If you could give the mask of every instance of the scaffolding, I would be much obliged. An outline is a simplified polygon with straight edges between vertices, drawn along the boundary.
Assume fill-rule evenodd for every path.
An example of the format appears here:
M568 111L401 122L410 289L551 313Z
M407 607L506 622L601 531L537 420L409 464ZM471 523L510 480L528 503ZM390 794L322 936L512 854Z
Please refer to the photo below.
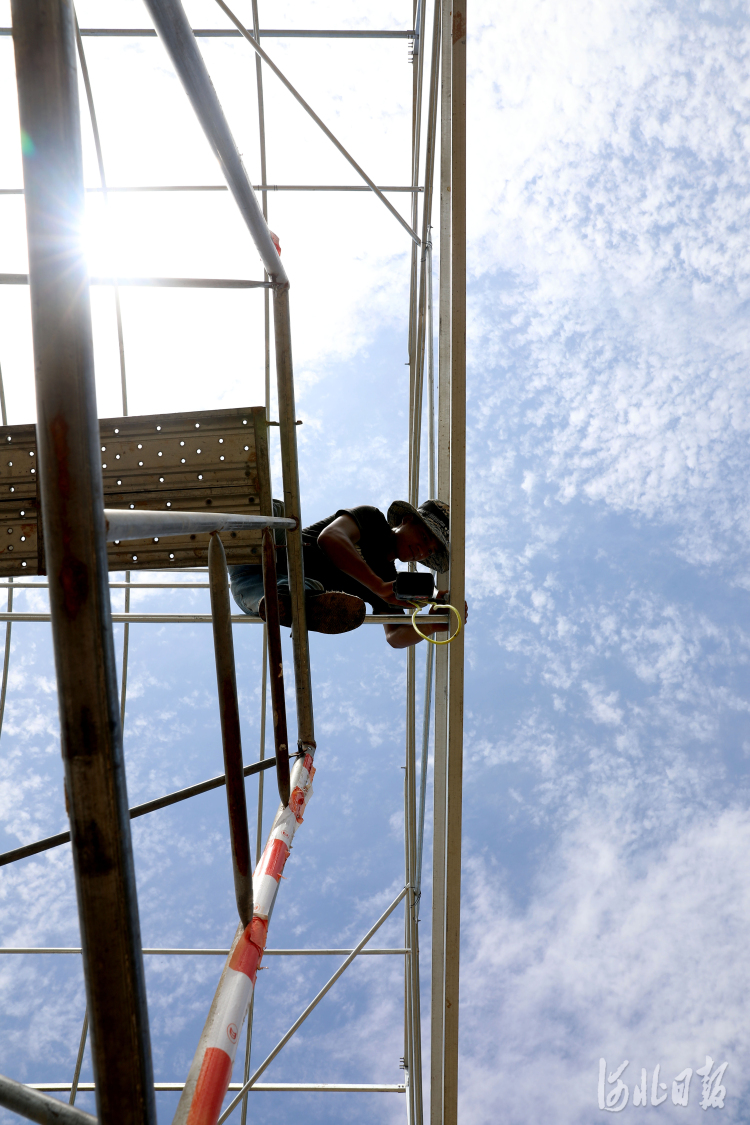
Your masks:
M430 1086L430 1125L455 1125L458 1119L458 1067L464 632L426 654L422 738L416 736L416 648L406 652L405 870L403 888L352 949L271 949L265 944L283 866L312 791L315 750L312 672L307 638L288 278L266 219L269 191L366 191L375 194L411 240L409 307L409 501L419 505L425 387L427 392L428 492L450 504L452 562L437 584L453 606L464 607L465 479L465 283L466 3L415 0L411 29L362 31L260 28L257 0L252 0L253 26L247 29L223 0L215 0L233 27L192 29L179 0L144 0L155 26L141 29L79 28L70 0L12 0L12 27L0 31L13 37L22 132L33 139L33 155L24 147L24 187L1 193L25 195L30 274L0 274L0 284L30 285L38 421L24 448L33 458L40 546L29 534L26 553L0 558L8 598L0 709L0 732L6 700L13 622L52 621L70 830L3 854L0 867L71 841L82 947L2 947L2 956L38 953L82 956L88 1002L72 1082L20 1083L0 1077L0 1104L35 1121L94 1122L74 1104L77 1091L95 1090L98 1121L122 1125L156 1123L155 1091L182 1091L174 1122L217 1125L239 1109L245 1125L249 1091L390 1092L405 1095L407 1122L423 1125L423 1086ZM265 325L265 406L256 422L257 501L253 512L167 511L152 498L127 509L105 507L88 285L114 286L124 427L141 421L129 418L120 285L262 289ZM129 625L188 621L213 624L225 774L129 809L125 794L122 731L126 715ZM117 188L107 183L84 38L159 36L222 170L226 185ZM187 278L89 278L77 235L85 192L150 191L230 191L265 267L263 280ZM142 948L129 821L217 787L226 789L239 926L228 949ZM407 38L413 47L411 184L378 187L261 47L261 38ZM264 1071L355 958L366 955L400 956L404 963L404 1073L402 1084L260 1083ZM224 956L224 969L186 1082L153 1082L143 960L144 955ZM273 72L363 181L362 185L268 184L263 89L264 67ZM342 956L344 960L259 1066L250 1068L254 986L261 959L272 956ZM255 54L262 183L251 185L195 40L242 36ZM232 636L235 624L260 624L263 631L261 761L245 766L241 748ZM427 1083L422 1072L418 906L421 894L430 723L434 700L434 792L430 1054ZM264 572L267 619L230 613L224 532L256 535ZM293 656L298 732L294 748L287 734L275 569L274 527L285 531L293 616ZM136 588L209 588L211 614L131 613L130 591ZM273 517L267 447L272 330L274 335L285 517ZM162 551L173 535L200 541L208 567L196 581L132 583L130 569L186 568L184 554ZM99 186L84 188L77 75L81 69L100 173ZM434 386L432 260L433 195L436 173L439 185L438 387ZM276 771L281 803L264 848L262 838L263 779L268 768ZM259 775L256 869L252 875L244 777ZM369 942L402 902L404 910L404 946L372 949ZM21 613L13 609L13 591L48 588L50 613ZM264 757L267 681L271 682L275 755ZM248 1020L243 1081L230 1081L241 1028ZM117 684L112 623L124 623L121 684ZM79 1082L84 1049L90 1035L95 1082ZM22 581L36 554L43 562L48 582ZM8 518L29 521L16 496L0 500ZM392 191L411 195L408 221L387 197ZM160 556L128 555L129 543L159 544ZM125 590L125 613L111 612L110 589ZM367 615L366 624L404 624L401 615ZM0 400L4 440L22 427L8 427L1 377ZM125 582L109 582L109 571L124 567ZM69 1091L68 1105L48 1095Z

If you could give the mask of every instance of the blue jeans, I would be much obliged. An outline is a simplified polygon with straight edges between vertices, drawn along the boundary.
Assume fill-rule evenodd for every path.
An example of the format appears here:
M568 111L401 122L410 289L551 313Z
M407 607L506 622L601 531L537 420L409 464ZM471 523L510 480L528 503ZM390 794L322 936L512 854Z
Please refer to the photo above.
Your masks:
M259 604L264 595L262 566L258 564L240 564L229 567L231 582L231 590L234 600L243 612L249 615L258 616L258 610ZM304 584L306 593L321 593L325 591L323 584L316 580L305 578ZM280 595L289 594L289 587L288 576L284 574L277 577L277 588Z

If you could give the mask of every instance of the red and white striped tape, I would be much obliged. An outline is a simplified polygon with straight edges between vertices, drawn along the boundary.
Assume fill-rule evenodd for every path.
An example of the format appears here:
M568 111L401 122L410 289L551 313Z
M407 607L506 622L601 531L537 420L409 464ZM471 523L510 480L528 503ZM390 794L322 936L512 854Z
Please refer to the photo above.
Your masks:
M264 850L253 875L254 913L252 921L244 930L238 929L211 1006L172 1125L216 1125L230 1080L240 1034L253 992L257 973L266 944L269 922L282 874L297 829L303 820L303 813L312 796L312 782L315 771L310 753L295 761L291 775L291 794L289 806L279 808Z

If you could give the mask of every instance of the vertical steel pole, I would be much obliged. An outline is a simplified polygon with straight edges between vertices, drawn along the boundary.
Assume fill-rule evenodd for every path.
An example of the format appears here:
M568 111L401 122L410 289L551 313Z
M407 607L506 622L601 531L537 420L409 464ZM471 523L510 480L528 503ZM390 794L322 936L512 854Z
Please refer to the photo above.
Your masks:
M242 752L227 567L224 547L218 534L211 534L208 552L208 569L218 695L234 883L236 902L241 923L245 927L250 924L253 914L253 883Z
M414 333L412 395L414 424L410 447L410 502L418 505L418 497L421 451L422 407L425 358L425 340L427 328L427 275L431 268L431 256L430 231L432 219L433 188L437 132L440 52L441 0L435 0L433 18L431 59L425 155L425 173L419 277L419 291L416 303L416 327ZM431 488L429 495L435 496Z
M87 1038L88 1028L88 1010L86 1009L84 1015L74 1073L69 1100L70 1106L75 1103Z
M298 740L300 747L313 752L315 748L309 652L305 610L299 483L289 301L289 282L230 131L180 0L144 0L221 167L222 171L274 285L273 294L274 326L282 466L286 513L298 520L297 529L287 532L287 554L290 591L294 621L293 643L298 721Z
M142 1125L156 1121L146 997L120 725L110 606L88 278L80 242L84 197L74 24L71 0L12 0L12 18L22 140L37 408L37 446L65 778L91 1033L98 1113L101 1125Z
M277 582L275 537L273 532L267 529L263 533L262 560L266 619L265 634L271 689L272 717L276 758L276 772L279 795L282 806L286 806L290 798L290 773L286 710ZM268 425L256 414L254 418L254 427L260 508L262 514L273 514L268 437Z
M413 953L414 929L414 886L415 814L414 787L415 747L415 688L416 656L414 647L409 647L406 654L406 762L404 776L404 843L405 883L409 888L404 900L404 946L409 950L404 960L404 1061L409 1080L406 1094L410 1107L410 1120L416 1123L415 1100L416 1083L415 1079L414 1026L416 1014L414 1000L414 957Z
M408 495L410 504L418 505L418 468L414 472L414 429L420 424L421 414L416 407L418 361L417 357L418 283L418 245L413 241L411 257L408 337L410 414ZM423 0L413 0L415 37L413 43L412 137L411 214L412 229L417 230L418 212L418 196L421 132L421 104L423 69Z
M7 693L7 688L11 648L12 622L8 620L6 624L2 680L0 687L0 735L2 732ZM3 375L0 367L0 417L3 426L7 426L7 418ZM8 578L7 613L13 612L13 577Z
M261 179L261 186L265 188L267 181L263 79L261 58L255 55ZM270 421L270 299L268 289L263 289L264 313L264 396L266 421ZM265 734L267 695L268 631L264 624L263 629L260 740L260 761L265 757ZM264 771L259 774L256 835L256 855L260 856L262 852L262 830L264 787ZM247 1017L247 1035L243 1082L249 1081L254 1012L254 990ZM259 42L260 35L258 1L252 0L253 35ZM247 1093L242 1101L241 1125L246 1125L248 1102ZM261 200L263 217L268 222L267 192L263 190ZM271 484L268 480L269 502L272 496ZM265 510L272 514L272 504ZM264 280L268 280L268 274L264 269Z
M288 805L291 793L289 755L280 627L280 613L276 566L274 534L269 528L263 531L263 571L264 595L267 629L268 657L271 687L272 714L276 760L276 773L279 796L282 806Z
M466 0L453 0L452 38L451 179L451 474L450 482L451 538L450 596L452 604L463 614L465 585L466 365ZM464 664L464 630L449 648L448 759L446 853L445 1060L444 1098L444 1125L458 1125L459 990L463 729Z
M425 684L423 714L419 796L417 822L417 832L415 884L417 896L421 896L423 856L424 826L426 801L426 788L429 752L430 723L432 702L432 687L435 646L428 645L425 664Z
M11 639L12 621L7 621L6 625L2 680L0 688L0 733L1 735L5 709L11 647ZM3 426L7 425L7 418L3 376L0 367L0 417ZM13 578L9 577L7 604L7 613L13 612Z
M314 751L315 747L309 647L305 608L300 494L296 431L296 412L293 374L289 304L289 288L278 284L273 291L274 329L282 470L284 491L285 515L297 520L297 529L286 531L288 573L292 608L293 626L292 637L296 695L299 749Z
M11 648L11 637L12 623L9 619L6 624L4 652L2 675L2 681L0 687L0 734L2 731L7 695L7 689ZM13 577L8 578L7 612L11 613L13 609Z
M433 781L434 790L433 833L431 1007L431 1125L443 1125L445 979L447 720L448 668L448 650L451 646L438 646L435 664L435 739ZM451 225L451 121L452 0L442 0L441 22L440 195L439 297L437 468L437 495L447 503L450 499L450 382L451 337L450 333ZM439 575L438 589L447 589L447 575Z
M85 52L74 8L74 21L77 49L87 100L98 165L104 208L108 209L108 193L101 142L90 79ZM122 408L124 417L128 415L127 386L123 329L118 279L113 276L113 287L119 352ZM123 645L120 711L121 725L124 730L127 690L129 648L129 623L125 622L123 628ZM130 588L125 590L124 611L127 615L130 610ZM125 582L130 583L130 571L125 571Z

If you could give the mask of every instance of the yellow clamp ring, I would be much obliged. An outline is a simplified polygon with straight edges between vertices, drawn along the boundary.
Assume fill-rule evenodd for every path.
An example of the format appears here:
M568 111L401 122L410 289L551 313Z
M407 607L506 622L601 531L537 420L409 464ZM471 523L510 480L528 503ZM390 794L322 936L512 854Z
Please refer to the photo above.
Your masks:
M415 603L410 603L415 606L412 616L412 626L419 636L434 645L443 645L451 643L460 632L462 627L461 617L457 609L451 605L444 605L455 614L457 622L457 627L454 634L443 640L435 640L431 637L421 632L416 623L416 616L422 606ZM441 603L432 603L436 605Z

